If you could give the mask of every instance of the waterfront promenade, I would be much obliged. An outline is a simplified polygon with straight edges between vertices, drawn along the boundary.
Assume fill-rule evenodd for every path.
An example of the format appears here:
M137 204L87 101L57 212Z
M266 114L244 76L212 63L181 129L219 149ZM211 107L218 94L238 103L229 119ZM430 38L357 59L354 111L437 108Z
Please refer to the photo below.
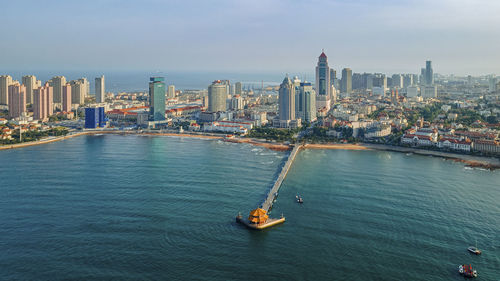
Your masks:
M274 200L277 196L279 189L289 170L297 154L300 150L302 147L302 145L295 145L291 152L290 153L286 162L272 187L269 191L264 201L261 206L263 206L261 208L265 210L267 212L269 212L272 207Z

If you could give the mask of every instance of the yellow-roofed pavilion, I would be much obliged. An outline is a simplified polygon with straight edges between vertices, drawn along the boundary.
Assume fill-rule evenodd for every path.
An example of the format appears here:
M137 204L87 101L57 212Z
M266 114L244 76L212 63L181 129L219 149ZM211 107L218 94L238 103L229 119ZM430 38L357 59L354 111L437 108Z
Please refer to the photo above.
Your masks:
M251 223L257 224L261 224L267 222L268 218L269 218L267 214L266 215L266 211L260 208L258 208L250 212L248 219Z

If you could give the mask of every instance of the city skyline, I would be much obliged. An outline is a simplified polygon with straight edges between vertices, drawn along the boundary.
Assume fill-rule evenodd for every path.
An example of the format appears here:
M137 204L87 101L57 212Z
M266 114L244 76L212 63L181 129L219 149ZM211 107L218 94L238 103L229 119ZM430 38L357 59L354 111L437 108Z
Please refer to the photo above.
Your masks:
M422 60L432 60L438 67L434 72L443 74L472 75L500 73L500 56L495 48L500 42L497 28L500 22L492 11L500 9L500 4L490 0L474 1L397 1L388 0L375 3L368 1L264 1L252 4L239 1L222 1L207 3L200 1L182 2L150 0L138 3L113 1L77 3L67 3L63 6L54 1L41 3L30 1L4 3L5 10L23 10L23 13L11 13L0 19L0 30L8 34L15 25L16 31L25 35L0 47L2 65L0 71L27 69L110 69L185 71L227 71L310 72L310 62L323 47L330 58L330 67L339 71L344 68L350 68L356 72L415 73ZM77 9L82 12L70 19L63 11ZM304 15L316 15L306 22L292 20ZM45 21L35 23L35 15L44 14ZM218 32L224 32L225 36L212 36ZM57 40L64 32L68 38ZM111 16L108 12L111 8L116 12ZM155 21L145 20L155 16ZM150 43L137 45L141 41ZM37 40L36 48L32 41Z

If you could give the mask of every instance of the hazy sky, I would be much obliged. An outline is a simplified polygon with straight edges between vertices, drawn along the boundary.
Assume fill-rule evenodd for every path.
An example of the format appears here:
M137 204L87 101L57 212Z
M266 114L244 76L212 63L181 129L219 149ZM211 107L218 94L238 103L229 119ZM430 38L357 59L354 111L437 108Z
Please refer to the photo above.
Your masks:
M67 0L63 1L47 0L0 0L2 11L0 18L0 71L29 69L94 70L105 69L189 71L278 72L311 73L323 47L329 58L329 64L339 71L342 67L350 67L355 72L385 72L389 74L400 72L418 73L428 59L432 59L435 72L441 73L472 74L500 73L500 0L494 0L306 0L248 0L244 1L206 0L195 1L183 0Z

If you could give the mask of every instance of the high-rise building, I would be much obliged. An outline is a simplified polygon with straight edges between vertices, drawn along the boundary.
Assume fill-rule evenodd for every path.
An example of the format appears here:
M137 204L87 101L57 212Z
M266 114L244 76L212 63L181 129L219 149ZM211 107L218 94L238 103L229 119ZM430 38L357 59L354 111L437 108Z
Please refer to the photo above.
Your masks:
M392 75L392 84L391 82L392 87L403 88L403 75L399 74L396 74Z
M56 103L61 103L62 101L62 89L63 85L66 85L66 78L63 76L56 76L49 80L50 87L51 85L53 89L53 102Z
M331 101L330 102L331 93L330 95L331 86L330 69L328 63L328 59L325 53L323 51L318 58L318 62L316 68L316 82L315 86L316 90L317 106L319 108L327 107L325 108L330 109L330 105Z
M242 93L242 83L240 82L236 82L235 85L235 94L237 95L241 95Z
M489 92L496 92L497 90L497 85L498 81L496 76L494 76L489 78Z
M335 70L331 68L330 71L330 86L335 85L336 81L336 72Z
M279 91L279 121L288 121L295 120L295 88L291 80L287 75L280 86Z
M96 101L97 103L101 103L105 102L105 79L103 74L101 77L99 77L95 78L95 93Z
M94 129L99 127L99 113L97 109L98 108L85 108L85 128L90 129Z
M171 99L174 98L175 98L175 86L173 85L169 85L168 88L167 94L167 98Z
M414 85L414 81L413 78L414 78L413 74L404 74L403 77L403 88L408 88L410 86Z
M85 97L91 96L90 95L90 85L88 80L86 80L88 79L84 77L79 79L76 81L80 81L84 86L85 91L83 97L82 101L81 99L81 103L82 105L85 101Z
M432 62L430 61L426 61L425 76L425 84L428 85L433 85L434 83L434 79L432 66Z
M426 74L426 70L425 68L421 68L421 72L419 78L419 84L421 85L425 85L426 83L425 78Z
M296 118L300 118L307 122L312 122L317 119L316 114L316 94L313 88L311 83L307 82L301 82L295 95L299 97L296 100L296 107L299 109L296 113Z
M100 127L102 128L106 126L106 118L104 110L104 107L92 107L90 108L85 108L85 128L92 129L94 129Z
M227 111L227 99L229 91L228 84L229 81L225 80L215 80L208 88L208 112L212 112Z
M34 90L38 87L38 82L42 83L41 82L36 80L36 77L33 75L27 75L22 77L22 84L25 85L26 89L26 100L27 104L29 104L33 103L33 94Z
M373 90L374 87L376 87L380 88L382 92L385 92L387 88L387 78L385 74L379 73L374 73L369 76L367 82L368 88Z
M11 118L15 118L19 117L26 112L26 86L22 85L17 82L8 86L8 97L9 105L8 103L9 117Z
M349 68L345 68L342 70L341 87L341 92L343 93L350 94L352 91L352 70Z
M150 121L161 121L165 120L165 109L166 91L164 82L165 78L163 77L150 77L149 90Z
M53 114L53 88L48 84L50 83L45 83L45 85L41 86L34 90L34 103L33 101L34 119L37 120L45 120Z
M231 102L231 109L234 110L243 110L244 108L244 102L243 98L239 95L236 95L232 97Z
M71 100L72 104L79 105L81 105L85 103L85 97L87 93L87 86L88 82L83 78L84 79L74 80L70 82L71 88Z
M62 105L61 110L64 112L70 112L72 108L71 106L72 104L72 91L71 84L69 83L65 84L62 89L63 90L62 95Z
M0 104L4 105L8 105L8 88L13 82L12 77L9 75L1 75L0 78Z

